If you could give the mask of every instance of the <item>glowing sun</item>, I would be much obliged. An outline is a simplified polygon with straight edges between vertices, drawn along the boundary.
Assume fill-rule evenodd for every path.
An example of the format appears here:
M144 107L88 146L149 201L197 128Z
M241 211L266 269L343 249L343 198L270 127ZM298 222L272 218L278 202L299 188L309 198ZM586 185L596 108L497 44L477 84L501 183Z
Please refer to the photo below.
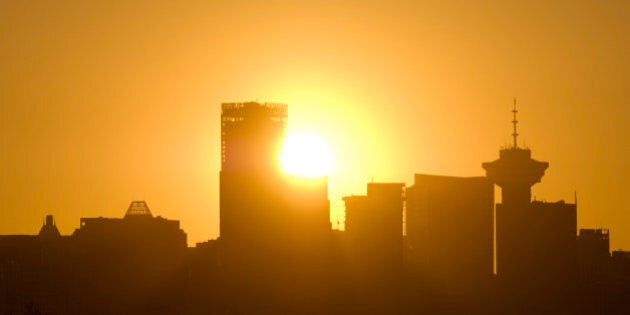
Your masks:
M288 135L284 142L280 157L280 163L282 170L286 173L310 177L317 177L329 174L331 163L331 154L327 145L318 137L314 135L305 133Z

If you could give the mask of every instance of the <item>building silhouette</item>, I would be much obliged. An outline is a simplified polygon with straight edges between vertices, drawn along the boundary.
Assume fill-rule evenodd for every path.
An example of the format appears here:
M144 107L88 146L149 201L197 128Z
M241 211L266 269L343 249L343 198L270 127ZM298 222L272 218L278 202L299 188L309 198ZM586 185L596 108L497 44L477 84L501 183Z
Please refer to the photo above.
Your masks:
M413 270L420 273L424 281L435 285L436 290L454 291L458 288L477 288L493 275L494 258L493 229L494 195L493 184L485 177L458 177L415 174L414 185L406 189L406 218L407 260Z
M577 241L578 247L578 261L580 282L585 283L592 283L601 281L606 278L606 273L609 272L611 255L610 250L609 229L580 229Z
M73 235L61 235L52 216L46 216L37 235L0 235L0 314L469 314L626 314L630 291L630 251L610 251L610 232L606 229L581 229L577 236L577 205L561 201L550 203L531 200L531 186L541 181L549 163L533 160L529 149L518 147L515 115L513 146L501 150L498 160L482 164L486 177L461 177L415 174L413 185L405 188L405 183L367 183L367 194L343 197L346 208L345 231L332 230L329 216L328 177L307 178L281 173L277 157L287 124L287 105L250 102L223 104L220 186L220 237L188 248L179 221L153 216L145 201L132 201L122 218L81 218ZM502 200L493 215L494 184L501 186Z
M279 166L277 160L286 131L288 116L288 106L284 104L272 103L242 102L244 103L223 103L221 118L221 171L248 172L248 173L267 172L278 170Z
M283 104L262 104L254 102L246 103L222 103L221 126L221 160L220 183L220 237L226 248L226 259L242 260L238 252L252 252L264 245L265 240L271 241L274 235L281 232L285 216L278 212L269 210L280 208L281 200L279 188L280 182L278 156L285 132L287 120L287 106Z
M77 286L90 283L90 289L73 291L73 296L77 298L80 313L85 313L97 310L106 313L155 313L162 314L176 311L178 304L182 302L185 270L184 266L187 243L187 236L181 228L179 221L165 219L159 216L154 217L145 201L132 201L123 218L81 218L79 228L74 231L71 238L71 253L76 261L75 270L69 277Z
M42 238L53 239L59 238L61 236L59 231L57 228L52 215L47 215L38 235Z
M64 295L63 285L66 278L58 273L66 266L62 258L64 239L60 236L56 238L45 235L0 235L0 310L6 313L15 313L19 314L25 311L25 307L29 307L33 304L39 305L44 304L49 305L55 302L59 297Z
M403 232L404 183L367 183L367 195L361 196L348 196L343 198L346 207L345 230L341 236L343 257L335 266L343 270L340 283L341 289L337 294L345 297L344 304L349 308L341 313L377 314L382 313L398 313L401 309L401 300L403 272ZM365 299L370 299L375 303L365 303Z
M502 203L496 205L496 268L498 278L505 287L515 291L510 293L516 305L531 311L544 311L565 305L574 295L577 273L577 218L576 205L563 202L549 203L531 200L531 187L540 181L549 164L532 159L530 149L518 147L517 139L518 135L517 130L516 109L514 109L514 143L512 147L500 150L500 159L482 164L490 181L501 187Z
M226 288L237 299L229 301L227 308L235 312L275 312L274 305L283 305L289 308L299 300L313 296L320 296L325 291L321 284L325 279L330 260L331 227L329 209L327 177L311 178L300 178L281 172L278 158L285 135L288 107L284 104L246 102L246 103L222 103L221 127L222 160L220 176L220 243L222 255L221 259L228 280Z
M367 196L348 196L343 198L346 208L345 230L357 270L365 272L362 276L363 278L390 277L401 269L402 263L403 242L402 237L403 223L404 183L367 183Z
M38 235L0 236L0 310L19 314L25 311L24 307L28 306L30 311L57 314L84 314L145 313L166 314L176 312L184 297L185 275L186 234L180 229L179 222L158 217L153 217L144 201L132 201L124 218L81 218L79 228L70 236L61 236L54 223L53 217L48 214Z
M277 157L284 138L287 118L287 106L283 104L262 104L255 102L222 104L221 125L220 215L220 239L222 247L222 263L225 267L229 296L238 296L248 303L264 309L270 299L266 297L266 292L273 292L272 296L281 296L289 293L285 286L277 286L278 281L286 281L286 276L278 274L278 270L286 270L288 261L288 246L282 246L284 240L288 239L287 210L282 201L280 170ZM238 311L241 303L234 301L230 307Z

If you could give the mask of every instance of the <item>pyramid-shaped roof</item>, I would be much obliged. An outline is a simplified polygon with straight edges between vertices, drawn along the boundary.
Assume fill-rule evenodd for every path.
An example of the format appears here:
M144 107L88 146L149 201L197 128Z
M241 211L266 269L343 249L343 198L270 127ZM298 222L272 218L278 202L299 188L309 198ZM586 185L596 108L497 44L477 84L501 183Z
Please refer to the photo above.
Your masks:
M145 201L132 201L124 217L124 218L133 217L147 217L151 218L153 216L152 215Z

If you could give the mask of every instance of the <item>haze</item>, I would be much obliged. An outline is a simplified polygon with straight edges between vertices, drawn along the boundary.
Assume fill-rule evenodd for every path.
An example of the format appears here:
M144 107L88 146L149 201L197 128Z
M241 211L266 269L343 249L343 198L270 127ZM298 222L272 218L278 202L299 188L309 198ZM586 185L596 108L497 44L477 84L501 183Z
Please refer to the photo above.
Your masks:
M316 134L328 143L334 156L329 191L334 228L343 228L343 195L363 194L366 181L412 183L414 173L468 176L484 174L480 163L496 159L501 146L510 143L512 98L518 99L520 141L532 149L532 158L551 163L541 184L534 186L533 196L550 201L578 198L578 226L611 228L611 248L630 248L630 213L624 197L629 195L630 127L629 80L630 14L628 1L486 1L477 3L456 1L348 1L343 4L332 1L208 1L177 3L169 1L105 1L98 3L79 1L4 1L0 3L0 234L36 234L46 213L54 215L61 234L70 234L78 225L80 217L122 217L130 200L146 200L153 214L180 221L192 244L219 236L218 179L220 164L220 103L256 100L289 104L289 130Z

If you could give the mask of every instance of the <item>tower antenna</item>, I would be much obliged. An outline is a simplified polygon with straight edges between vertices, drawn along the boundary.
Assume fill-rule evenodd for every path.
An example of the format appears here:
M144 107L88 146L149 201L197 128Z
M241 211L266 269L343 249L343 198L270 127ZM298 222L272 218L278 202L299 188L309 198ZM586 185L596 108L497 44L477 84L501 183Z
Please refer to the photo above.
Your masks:
M516 108L516 98L514 98L513 116L513 122L512 120L513 126L513 135L512 133L514 144L514 148L518 148L517 141L518 136L519 134L517 132L517 126L518 122L517 117L518 110Z

